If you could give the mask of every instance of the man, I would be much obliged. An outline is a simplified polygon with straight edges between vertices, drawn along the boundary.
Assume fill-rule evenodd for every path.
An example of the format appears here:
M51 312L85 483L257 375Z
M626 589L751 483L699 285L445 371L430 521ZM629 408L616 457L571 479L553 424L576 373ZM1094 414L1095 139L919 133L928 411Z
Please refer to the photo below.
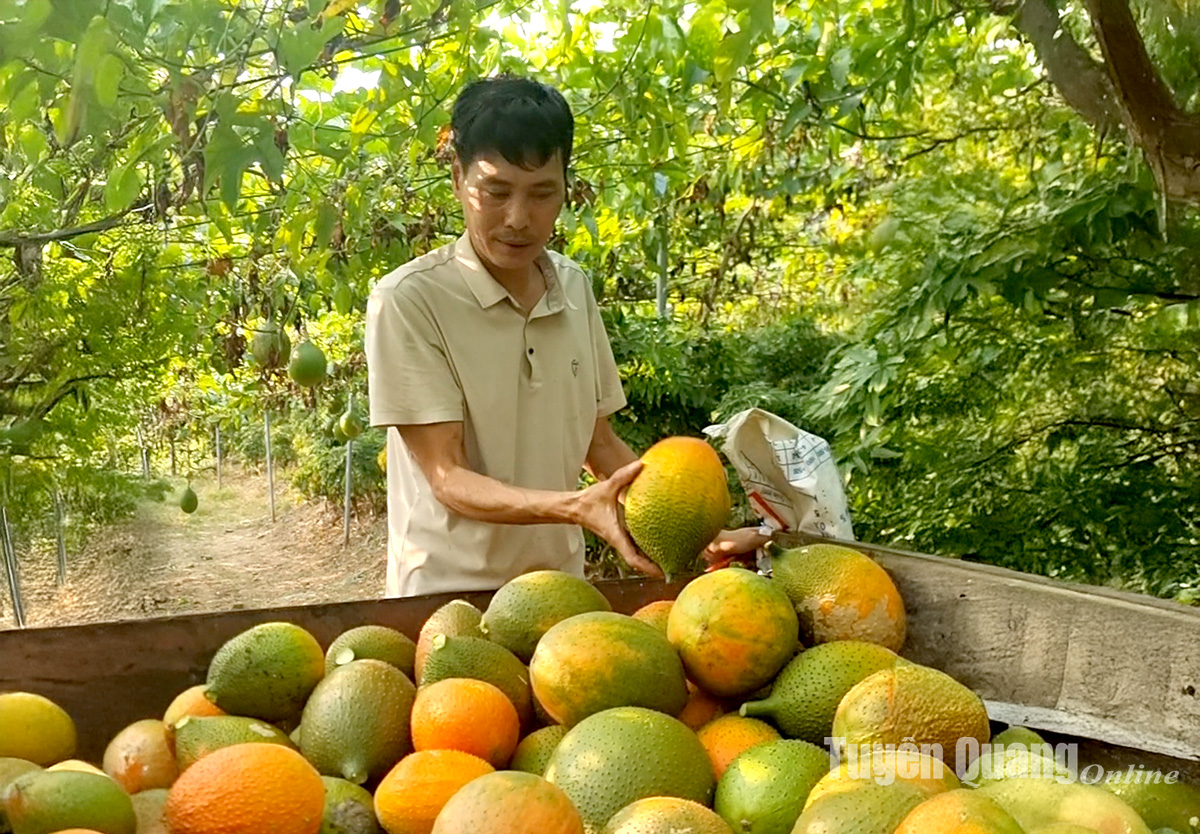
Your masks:
M564 201L573 137L573 116L557 90L525 78L501 77L475 82L463 90L452 111L453 190L463 209L465 233L455 242L405 264L377 282L367 305L366 334L371 424L388 427L388 596L493 589L520 573L551 567L583 576L585 527L604 539L633 568L658 577L662 572L639 551L622 525L618 497L642 466L607 420L627 402L589 280L575 263L545 249ZM585 466L599 483L577 490L579 472Z

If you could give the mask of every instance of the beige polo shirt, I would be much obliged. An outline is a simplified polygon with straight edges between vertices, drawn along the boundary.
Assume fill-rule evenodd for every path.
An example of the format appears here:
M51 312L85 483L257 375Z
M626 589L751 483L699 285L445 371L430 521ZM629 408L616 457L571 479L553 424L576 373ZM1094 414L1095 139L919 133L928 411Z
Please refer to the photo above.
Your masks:
M611 349L588 278L574 262L556 253L544 252L537 260L546 277L547 291L527 318L511 296L483 267L465 233L458 241L409 262L381 279L374 287L367 306L366 337L371 425L386 426L463 421L466 455L473 470L512 485L549 490L575 490L597 420L624 407L625 400ZM475 521L454 514L440 503L394 427L387 438L389 531L386 595L395 596L497 588L509 579L530 570L552 568L583 576L584 540L578 525L502 525Z

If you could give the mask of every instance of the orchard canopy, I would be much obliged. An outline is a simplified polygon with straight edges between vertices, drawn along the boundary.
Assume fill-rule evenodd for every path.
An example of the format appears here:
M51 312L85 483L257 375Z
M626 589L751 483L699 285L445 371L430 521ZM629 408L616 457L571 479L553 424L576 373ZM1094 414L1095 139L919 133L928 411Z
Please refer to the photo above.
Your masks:
M144 449L159 472L169 445L183 477L209 459L216 429L248 460L261 454L263 417L271 415L291 477L307 494L338 496L344 448L330 433L337 416L366 402L362 312L372 282L407 259L453 239L462 226L448 178L448 107L466 81L503 72L528 74L559 86L577 114L577 143L569 196L553 246L581 263L594 279L631 403L616 424L638 452L667 433L697 435L707 425L756 404L830 440L840 460L859 538L1194 600L1200 592L1200 194L1200 14L1188 0L731 0L640 2L625 0L0 0L0 481L10 520L30 538L47 523L55 494L90 524L120 515L140 488ZM251 358L248 342L268 324L323 348L334 373L320 388L301 390ZM378 431L353 443L358 490L382 497Z

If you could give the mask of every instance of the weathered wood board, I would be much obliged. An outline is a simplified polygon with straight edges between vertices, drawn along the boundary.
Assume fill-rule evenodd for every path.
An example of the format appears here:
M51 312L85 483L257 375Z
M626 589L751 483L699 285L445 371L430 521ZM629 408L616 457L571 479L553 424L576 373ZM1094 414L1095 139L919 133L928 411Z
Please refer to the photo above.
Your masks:
M1081 741L1081 760L1118 768L1130 763L1179 770L1184 779L1200 784L1200 610L1151 598L1099 588L1076 586L993 567L856 543L890 572L906 601L909 629L903 655L943 670L981 694L997 724L1021 723L1046 732L1049 739ZM80 723L80 756L97 762L108 739L133 720L160 716L175 693L203 680L209 659L226 639L257 623L285 619L309 628L325 646L342 630L366 623L390 624L415 638L421 624L440 604L459 596L485 607L489 591L249 611L236 611L74 627L0 631L0 690L18 689L41 692L64 706ZM648 601L675 597L684 582L627 580L598 583L617 611L629 613ZM814 537L781 536L784 545Z
M191 685L204 682L209 661L225 640L259 623L283 619L305 627L326 647L343 630L370 623L392 626L416 640L421 624L437 607L454 598L464 598L484 608L491 596L490 591L271 609L234 611L79 626L0 631L0 690L34 691L55 701L76 719L80 736L78 756L98 763L108 740L134 720L161 716L174 696ZM598 583L615 610L629 614L650 600L675 597L683 581L667 585L660 581L626 580Z
M1075 585L996 567L845 541L872 556L893 578L906 604L909 636L901 653L910 659L939 668L981 694L993 719L1158 753L1179 759L1200 760L1200 609L1150 597L1098 587ZM779 535L779 543L786 546L807 541L831 541L802 534Z

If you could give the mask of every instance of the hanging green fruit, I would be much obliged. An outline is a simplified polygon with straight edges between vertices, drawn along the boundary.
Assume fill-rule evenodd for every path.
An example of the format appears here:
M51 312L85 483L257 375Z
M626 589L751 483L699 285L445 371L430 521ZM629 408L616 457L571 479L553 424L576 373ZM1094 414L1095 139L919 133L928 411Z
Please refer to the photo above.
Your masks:
M181 509L186 513L190 514L195 512L198 507L198 497L192 488L188 486L181 496L179 504Z
M362 434L364 427L362 420L353 410L349 409L341 415L339 422L339 426L343 435L350 440L356 439Z
M343 431L341 426L340 419L334 418L330 431L333 440L338 444L342 444L346 442L350 439Z
M270 369L282 367L291 352L291 342L285 330L273 322L268 321L255 330L251 343L251 352L258 364L263 368Z
M298 345L293 352L288 367L288 373L293 382L303 387L313 387L323 382L326 377L326 356L320 348L306 340Z

